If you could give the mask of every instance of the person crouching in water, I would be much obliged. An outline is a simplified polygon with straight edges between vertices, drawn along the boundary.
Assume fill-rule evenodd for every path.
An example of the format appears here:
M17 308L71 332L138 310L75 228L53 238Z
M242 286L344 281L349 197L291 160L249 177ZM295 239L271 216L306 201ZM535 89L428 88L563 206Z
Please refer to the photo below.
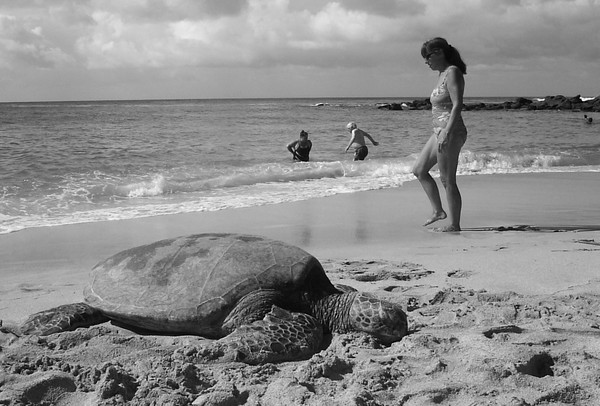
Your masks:
M350 148L350 147L354 147L355 151L354 157L354 161L363 160L368 154L368 149L365 142L365 137L369 139L371 143L375 146L380 144L372 138L371 135L357 127L356 123L350 121L346 127L351 133L351 138L348 145L345 150L346 153Z
M308 134L305 130L301 130L299 139L291 142L287 145L287 149L293 154L294 161L300 161L309 162L309 154L311 150L312 146L311 140L308 140Z

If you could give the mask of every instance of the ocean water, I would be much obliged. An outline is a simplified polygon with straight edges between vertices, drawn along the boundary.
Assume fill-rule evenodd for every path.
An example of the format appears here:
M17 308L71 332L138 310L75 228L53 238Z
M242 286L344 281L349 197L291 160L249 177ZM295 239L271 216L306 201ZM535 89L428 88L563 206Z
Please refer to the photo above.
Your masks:
M377 109L377 103L410 101L414 99L258 99L10 103L0 103L0 234L34 227L124 219L186 212L205 211L279 203L343 193L385 188L396 188L413 178L410 169L431 131L430 111L392 111ZM561 171L600 171L600 124L586 124L580 111L468 111L463 113L470 134L459 164L460 175ZM381 143L378 147L369 145L369 155L364 162L352 162L352 153L343 153L350 137L344 125L352 120ZM294 163L285 146L297 137L301 129L308 131L313 144L310 163ZM465 102L501 102L506 99L474 98Z

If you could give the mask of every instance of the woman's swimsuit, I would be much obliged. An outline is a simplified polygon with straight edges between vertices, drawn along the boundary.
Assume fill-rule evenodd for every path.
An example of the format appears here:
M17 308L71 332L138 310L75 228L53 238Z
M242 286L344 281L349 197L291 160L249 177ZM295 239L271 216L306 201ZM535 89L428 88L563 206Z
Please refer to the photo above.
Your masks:
M430 99L432 105L433 123L433 130L436 137L448 123L453 105L453 103L448 90L446 81L448 72L451 69L459 69L456 67L451 65L443 74L444 76L441 82L432 92ZM451 137L461 137L463 144L466 142L467 136L467 130L460 113L456 118L456 120Z
M311 144L309 140L305 145L298 143L296 147L295 151L294 160L305 161L305 162L309 161L309 154L312 147L312 142Z

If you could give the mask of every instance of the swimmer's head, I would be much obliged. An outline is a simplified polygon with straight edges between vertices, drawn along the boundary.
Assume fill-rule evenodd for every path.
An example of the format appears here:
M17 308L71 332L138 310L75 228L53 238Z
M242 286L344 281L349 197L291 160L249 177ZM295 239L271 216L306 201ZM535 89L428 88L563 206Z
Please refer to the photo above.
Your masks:
M346 127L349 131L351 131L357 128L357 127L356 123L352 122L349 122Z
M308 133L306 131L302 130L301 129L300 136L301 137L308 137Z

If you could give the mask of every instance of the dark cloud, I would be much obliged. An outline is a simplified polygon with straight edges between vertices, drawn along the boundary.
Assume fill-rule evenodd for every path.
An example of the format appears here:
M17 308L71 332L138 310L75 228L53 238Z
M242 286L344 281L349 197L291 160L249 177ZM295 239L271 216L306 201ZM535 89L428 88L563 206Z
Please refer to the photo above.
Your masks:
M423 1L413 0L344 0L339 3L346 9L351 10L363 11L372 14L389 17L415 15L423 14L426 10L426 6Z
M143 19L147 21L178 21L188 19L207 19L228 16L235 16L240 14L248 7L247 0L177 0L173 1L159 0L142 3L129 3L125 0L120 4L126 16L136 20Z
M55 67L57 63L66 58L62 51L44 39L40 32L39 27L28 27L21 24L19 20L0 16L0 38L4 44L0 48L0 56L5 63L9 62L14 65L46 69Z

